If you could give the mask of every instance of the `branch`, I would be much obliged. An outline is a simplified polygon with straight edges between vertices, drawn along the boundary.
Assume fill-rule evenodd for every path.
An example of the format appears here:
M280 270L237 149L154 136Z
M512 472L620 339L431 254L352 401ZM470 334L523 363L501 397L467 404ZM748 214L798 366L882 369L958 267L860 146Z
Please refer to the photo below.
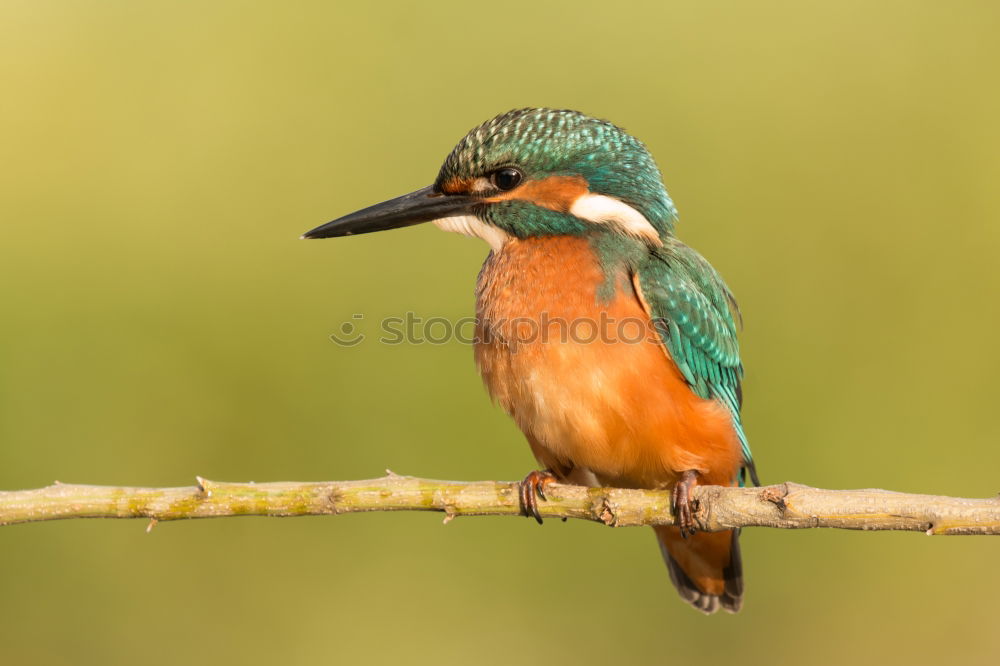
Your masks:
M224 483L198 478L198 486L170 488L113 487L56 483L41 489L0 492L0 525L73 518L150 518L150 530L158 521L235 516L276 516L334 515L370 511L436 511L445 513L445 523L457 516L486 515L521 515L517 483L486 481L464 483L399 476L390 472L384 477L370 480L335 482ZM847 529L924 531L929 534L1000 534L1000 499L970 499L900 493L881 490L826 490L790 483L757 488L695 487L692 496L698 502L694 520L705 532L756 526L788 529L826 527ZM674 523L668 491L597 488L552 484L546 487L546 500L538 503L544 517L585 519L613 526L663 525Z

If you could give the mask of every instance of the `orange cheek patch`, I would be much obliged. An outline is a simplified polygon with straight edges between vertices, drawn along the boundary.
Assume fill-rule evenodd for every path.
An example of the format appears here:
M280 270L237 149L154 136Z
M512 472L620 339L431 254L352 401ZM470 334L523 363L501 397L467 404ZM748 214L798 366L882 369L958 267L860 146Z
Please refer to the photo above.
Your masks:
M465 178L454 178L443 183L441 187L442 191L447 194L453 194L466 193L470 191L473 183L473 179Z
M585 179L579 176L552 176L544 179L528 181L513 190L486 199L487 202L497 202L507 200L521 200L528 201L542 207L561 212L568 212L575 200L589 191L588 185Z

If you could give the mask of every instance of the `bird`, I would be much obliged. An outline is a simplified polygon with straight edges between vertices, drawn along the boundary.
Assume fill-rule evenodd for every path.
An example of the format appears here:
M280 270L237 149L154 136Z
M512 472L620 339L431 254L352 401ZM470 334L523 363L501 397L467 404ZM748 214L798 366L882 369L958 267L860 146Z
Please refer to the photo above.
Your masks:
M541 522L539 506L550 483L669 490L676 524L653 527L672 582L683 600L705 614L740 611L745 590L737 531L698 531L692 489L696 485L740 486L760 483L741 419L743 370L737 336L743 320L734 296L712 264L674 235L678 214L655 161L643 143L612 123L569 109L523 108L503 113L473 128L452 148L431 185L335 219L304 234L309 239L350 236L431 222L440 229L485 240L490 249L476 282L475 362L490 395L517 423L541 469L530 472L518 487L522 513Z

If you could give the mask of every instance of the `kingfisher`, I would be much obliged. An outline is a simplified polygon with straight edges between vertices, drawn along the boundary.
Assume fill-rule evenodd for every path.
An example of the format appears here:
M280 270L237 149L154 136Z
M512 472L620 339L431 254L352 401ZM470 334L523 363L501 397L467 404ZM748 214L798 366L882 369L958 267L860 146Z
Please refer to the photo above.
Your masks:
M653 527L671 579L683 600L706 614L741 609L744 587L737 531L697 531L691 489L700 484L731 486L759 482L741 419L743 370L736 333L742 317L730 289L706 259L674 236L678 216L655 161L643 143L612 123L571 110L524 108L506 112L472 129L449 153L432 185L346 215L305 233L304 238L342 237L431 222L440 229L483 239L491 248L477 279L475 361L490 396L517 422L541 468L528 474L520 486L521 512L542 522L538 507L549 483L670 490L677 524Z

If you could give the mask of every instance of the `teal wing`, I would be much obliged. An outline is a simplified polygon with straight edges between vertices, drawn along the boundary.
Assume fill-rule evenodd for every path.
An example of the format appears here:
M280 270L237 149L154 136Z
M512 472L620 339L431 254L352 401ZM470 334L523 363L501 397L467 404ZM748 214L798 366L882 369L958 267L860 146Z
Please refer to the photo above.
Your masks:
M759 485L750 449L741 421L742 390L741 385L743 372L737 336L737 323L740 319L738 307L726 284L711 265L695 251L672 238L636 269L643 299L666 347L692 390L702 398L719 400L731 411L735 429L741 442L745 466L754 484Z

